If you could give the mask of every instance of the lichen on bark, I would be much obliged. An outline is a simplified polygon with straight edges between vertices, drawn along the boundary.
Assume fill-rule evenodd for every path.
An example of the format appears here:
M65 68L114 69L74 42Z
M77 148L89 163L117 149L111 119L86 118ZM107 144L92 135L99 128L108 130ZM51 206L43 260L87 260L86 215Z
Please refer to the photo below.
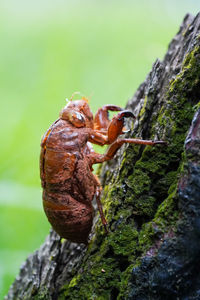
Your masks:
M96 220L88 248L67 242L61 243L57 235L53 231L40 250L28 259L22 269L18 279L13 284L6 299L145 299L199 299L199 290L200 276L196 274L199 266L198 255L200 248L200 228L199 224L200 208L199 204L200 186L200 108L200 15L194 17L187 15L184 20L178 33L170 44L167 54L162 62L156 61L151 71L132 99L127 103L127 108L133 111L138 117L134 125L128 124L131 129L130 137L139 137L145 139L162 139L168 141L168 146L158 145L154 147L148 146L124 145L114 160L103 165L100 172L100 176L104 190L102 198L105 213L109 226L109 235L104 233L100 220Z

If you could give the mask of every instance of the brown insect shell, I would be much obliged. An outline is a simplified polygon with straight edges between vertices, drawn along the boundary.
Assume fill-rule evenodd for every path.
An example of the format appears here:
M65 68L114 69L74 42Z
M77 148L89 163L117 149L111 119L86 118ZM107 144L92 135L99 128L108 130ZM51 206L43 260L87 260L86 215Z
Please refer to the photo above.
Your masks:
M60 118L49 129L44 136L41 145L40 167L43 192L43 206L48 219L55 231L62 237L78 243L87 243L87 239L92 227L93 217L93 208L91 203L93 199L96 189L96 182L90 168L88 158L86 154L90 153L92 147L87 144L89 136L87 127L93 128L93 116L87 103L85 100L78 100L69 103L60 113Z
M76 127L84 127L93 128L93 115L91 111L87 102L88 101L82 100L78 100L68 103L60 113L60 117L65 120L67 120L71 123Z

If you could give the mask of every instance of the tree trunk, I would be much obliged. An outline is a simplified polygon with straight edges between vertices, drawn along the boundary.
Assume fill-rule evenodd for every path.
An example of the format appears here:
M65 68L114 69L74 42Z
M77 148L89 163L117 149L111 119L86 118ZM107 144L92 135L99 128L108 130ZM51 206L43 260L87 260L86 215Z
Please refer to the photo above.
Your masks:
M145 139L160 139L168 141L168 146L159 145L155 146L124 145L118 152L115 159L103 165L100 171L100 177L104 190L102 197L105 213L109 226L109 235L104 233L99 217L95 221L90 243L88 247L61 240L55 232L51 231L44 244L26 260L21 269L19 275L11 287L5 299L135 299L139 300L154 299L200 299L200 176L200 30L200 15L193 17L187 14L178 33L170 44L166 56L162 62L157 60L145 81L139 88L133 98L128 102L127 107L137 115L137 120L133 127L130 121L131 134L125 134L130 137L139 137Z

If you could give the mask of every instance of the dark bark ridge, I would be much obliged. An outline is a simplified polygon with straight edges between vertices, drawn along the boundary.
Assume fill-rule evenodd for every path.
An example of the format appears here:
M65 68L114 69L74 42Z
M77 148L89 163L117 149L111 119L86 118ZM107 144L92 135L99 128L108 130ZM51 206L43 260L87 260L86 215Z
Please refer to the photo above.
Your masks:
M6 299L135 299L139 300L154 299L200 299L199 255L200 251L200 104L200 17L199 13L195 18L189 15L186 16L178 33L170 44L166 56L162 62L157 60L147 78L127 105L138 117L134 127L130 124L131 132L129 136L139 137L145 139L160 139L168 141L168 147L160 145L154 147L125 145L117 154L115 160L103 165L100 176L104 187L103 199L105 212L109 225L109 234L105 235L99 219L95 224L88 249L83 246L63 241L52 231L41 248L29 257L21 268L19 275L11 287Z

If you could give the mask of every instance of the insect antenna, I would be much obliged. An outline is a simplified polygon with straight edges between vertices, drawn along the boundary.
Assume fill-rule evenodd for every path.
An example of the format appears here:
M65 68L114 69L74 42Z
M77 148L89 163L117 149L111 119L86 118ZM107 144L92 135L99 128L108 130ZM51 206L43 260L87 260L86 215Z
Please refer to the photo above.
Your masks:
M72 101L74 97L74 96L78 94L81 95L81 92L77 91L73 93L70 99L70 101Z

